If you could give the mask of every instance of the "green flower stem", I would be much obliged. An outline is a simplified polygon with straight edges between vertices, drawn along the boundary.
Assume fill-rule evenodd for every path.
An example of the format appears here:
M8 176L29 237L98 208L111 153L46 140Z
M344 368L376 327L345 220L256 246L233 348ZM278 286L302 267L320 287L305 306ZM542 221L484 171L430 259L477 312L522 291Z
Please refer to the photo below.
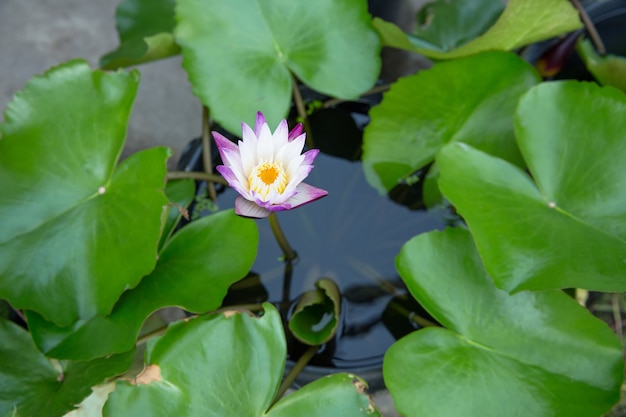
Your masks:
M210 132L209 111L207 106L203 106L202 117L202 154L204 169L207 175L213 175L211 149L210 136ZM214 202L216 201L217 197L215 187L213 182L209 181L207 184L207 190L209 198Z
M224 185L228 185L227 181L221 176L216 174L208 174L204 172L198 172L176 171L172 171L167 173L166 180L187 179L193 179L202 180L206 181L210 183L219 183Z
M281 228L279 223L275 212L273 212L268 216L269 223L276 240L280 247L284 255L286 261L288 262L292 261L297 258L296 252L292 249L285 236Z
M305 107L303 99L298 86L298 81L292 74L293 96L295 105L299 116L302 120L304 129L306 133L306 144L309 149L314 148L314 142L307 113Z
M289 306L290 297L291 285L292 280L293 266L292 262L289 260L285 262L285 267L283 279L283 291L282 306Z
M304 368L313 357L319 348L319 344L315 346L311 346L298 360L293 367L285 377L281 384L277 394L272 405L278 401L285 393L289 387L293 384L297 376Z

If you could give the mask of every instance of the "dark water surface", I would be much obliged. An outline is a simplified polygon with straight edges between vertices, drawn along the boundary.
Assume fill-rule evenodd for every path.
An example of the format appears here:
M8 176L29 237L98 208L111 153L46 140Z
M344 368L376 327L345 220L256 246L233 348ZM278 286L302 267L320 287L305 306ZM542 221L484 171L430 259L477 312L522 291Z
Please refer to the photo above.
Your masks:
M428 231L445 227L449 213L442 209L430 211L408 209L377 193L365 180L360 162L352 162L320 153L315 162L315 167L305 182L328 191L327 197L294 210L278 213L278 218L285 235L298 255L291 272L291 284L288 295L284 295L285 263L281 260L282 254L266 219L258 220L260 239L258 255L250 275L234 287L225 300L228 304L256 303L264 301L271 301L288 314L289 307L304 292L313 288L316 281L322 277L331 278L337 283L343 295L341 320L336 339L325 346L313 360L312 364L342 368L380 364L384 353L396 339L416 328L407 317L407 310L426 315L407 293L394 267L395 258L403 244L413 236ZM233 207L237 193L229 188L219 198L220 209ZM290 357L297 357L306 348L289 339Z

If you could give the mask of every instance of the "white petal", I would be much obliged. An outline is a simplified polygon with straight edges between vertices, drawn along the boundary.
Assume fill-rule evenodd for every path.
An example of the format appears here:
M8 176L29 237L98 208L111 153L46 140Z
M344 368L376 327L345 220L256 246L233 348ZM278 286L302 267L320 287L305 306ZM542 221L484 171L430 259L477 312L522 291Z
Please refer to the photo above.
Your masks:
M274 132L273 137L274 149L279 149L288 143L288 127L287 120L283 119L278 126Z
M304 141L295 140L286 144L276 151L276 162L281 163L286 166L294 159L298 157L301 153L304 145Z
M297 174L298 168L302 165L305 158L305 156L303 155L298 155L298 156L290 160L285 170L286 174L290 182Z
M240 196L238 196L235 202L235 210L236 214L246 217L257 218L263 218L268 217L271 213L271 211L261 207L250 201Z
M242 170L244 176L249 176L251 172L258 163L256 152L256 147L248 141L239 141L239 148Z
M261 128L261 133L258 139L257 148L257 162L274 162L274 154L273 137L271 132L267 124L264 124Z
M298 193L288 200L286 201L291 204L291 209L295 208L302 205L312 202L325 196L329 193L325 190L311 186L305 183L301 183L297 188Z
M247 143L251 146L255 148L256 148L257 143L258 139L257 136L253 130L247 124L243 123L242 124L242 140Z

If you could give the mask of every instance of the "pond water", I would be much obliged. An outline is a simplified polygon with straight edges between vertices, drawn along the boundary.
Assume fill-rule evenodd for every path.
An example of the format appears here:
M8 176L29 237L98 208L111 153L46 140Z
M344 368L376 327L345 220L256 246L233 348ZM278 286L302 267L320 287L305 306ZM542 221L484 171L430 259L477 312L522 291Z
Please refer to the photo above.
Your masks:
M408 294L394 267L395 258L403 244L413 236L431 230L445 227L451 215L445 210L412 210L378 194L366 181L360 163L320 153L315 162L315 167L305 182L328 191L327 197L294 210L277 213L280 223L288 240L298 255L291 268L287 267L266 219L257 220L260 238L257 258L249 275L232 287L223 305L247 304L270 301L288 316L290 310L303 292L313 289L316 281L322 277L334 279L342 293L341 320L335 340L322 347L311 363L315 365L347 369L357 367L379 365L386 350L398 338L418 328L410 319L411 314L429 317ZM218 197L219 209L233 208L237 193L228 187ZM288 337L290 359L296 359L306 348L293 339Z

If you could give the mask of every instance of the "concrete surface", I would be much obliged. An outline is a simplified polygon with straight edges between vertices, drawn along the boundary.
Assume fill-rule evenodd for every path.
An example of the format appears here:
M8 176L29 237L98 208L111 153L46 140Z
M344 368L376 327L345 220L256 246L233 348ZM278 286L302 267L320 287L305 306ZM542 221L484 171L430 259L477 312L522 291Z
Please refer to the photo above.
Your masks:
M65 61L76 58L85 58L93 68L97 68L99 57L116 48L118 44L114 15L118 0L0 0L0 113L4 111L13 94L22 88L31 77ZM175 154L170 160L169 167L173 168L184 146L201 132L201 107L198 99L193 96L185 73L180 66L180 56L137 67L143 75L130 122L124 155L146 148L162 144L172 148ZM402 52L385 51L386 64L383 77L390 79L413 72L416 66L425 66L424 61ZM378 391L374 398L386 417L397 416L388 393ZM412 8L424 0L409 0L410 4L398 12L398 20L405 28L412 20Z
M114 15L118 0L0 0L0 108L2 113L14 93L22 88L33 75L40 74L49 68L71 59L82 58L87 60L93 68L97 68L99 57L116 48L118 44ZM190 139L199 135L201 130L201 107L197 98L193 96L186 75L180 64L180 56L137 67L142 77L129 127L124 156L137 150L159 145L170 146L174 151L174 155L170 160L169 167L173 168L181 150Z

